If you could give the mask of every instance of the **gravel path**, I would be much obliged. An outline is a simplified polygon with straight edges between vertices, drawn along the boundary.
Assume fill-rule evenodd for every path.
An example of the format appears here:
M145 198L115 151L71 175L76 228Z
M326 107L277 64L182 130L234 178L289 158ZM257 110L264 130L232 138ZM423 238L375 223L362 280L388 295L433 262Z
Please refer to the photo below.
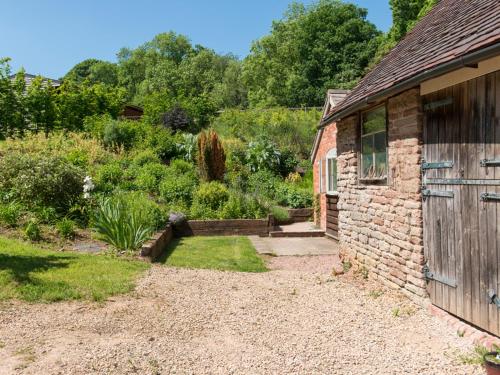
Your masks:
M135 292L127 296L113 298L105 304L75 302L44 305L15 302L0 304L0 374L20 373L35 374L300 374L482 374L482 369L461 365L456 358L458 353L470 350L468 342L442 323L394 292L386 291L380 296L380 287L370 282L351 280L346 277L334 278L313 271L324 272L325 258L291 258L270 259L273 271L262 274L249 274L196 270L184 270L155 265L140 282ZM309 272L296 271L299 265ZM392 315L399 308L400 317Z

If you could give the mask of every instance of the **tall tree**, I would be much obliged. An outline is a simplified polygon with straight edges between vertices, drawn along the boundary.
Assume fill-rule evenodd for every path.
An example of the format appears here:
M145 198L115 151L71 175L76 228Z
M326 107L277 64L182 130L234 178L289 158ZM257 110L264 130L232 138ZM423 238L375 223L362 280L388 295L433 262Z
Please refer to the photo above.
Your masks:
M87 59L77 64L64 76L63 80L70 80L79 83L85 82L89 84L94 84L101 83L112 86L116 86L118 83L118 67L116 64L96 59Z
M344 3L338 0L321 0L307 7L298 3L292 3L283 19L273 23L271 34L262 38L253 44L250 55L244 61L243 78L248 90L249 100L252 106L265 106L278 105L294 107L299 106L318 106L322 104L326 90L330 88L351 88L362 75L366 67L373 57L377 48L377 37L380 33L373 24L366 20L367 11L352 4Z
M54 88L50 82L40 77L36 77L31 83L27 90L25 99L26 103L26 108L28 115L29 123L32 129L36 132L43 130L46 136L54 129L57 117L56 101L55 98L56 93Z
M26 85L24 71L22 70L12 78L11 74L11 70L9 62L10 58L2 58L0 61L0 138L4 138L7 136L13 136L23 134L26 128L25 94Z

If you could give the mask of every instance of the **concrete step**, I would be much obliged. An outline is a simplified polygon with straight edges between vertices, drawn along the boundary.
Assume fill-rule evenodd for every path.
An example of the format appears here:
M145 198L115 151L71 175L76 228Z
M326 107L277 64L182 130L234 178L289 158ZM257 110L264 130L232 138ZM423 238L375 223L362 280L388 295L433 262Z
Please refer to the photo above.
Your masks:
M269 234L270 237L278 238L291 237L323 237L325 236L325 232L321 230L311 230L307 231L270 231Z

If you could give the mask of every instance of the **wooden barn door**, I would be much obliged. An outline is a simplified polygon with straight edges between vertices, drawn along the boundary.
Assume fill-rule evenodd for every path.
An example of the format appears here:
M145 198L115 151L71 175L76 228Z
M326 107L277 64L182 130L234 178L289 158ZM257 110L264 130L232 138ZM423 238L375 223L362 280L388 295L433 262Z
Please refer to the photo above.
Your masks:
M428 288L432 303L443 309L496 335L500 335L500 299L495 295L500 295L499 265L500 261L500 71L424 96L424 145L422 169L423 181L424 246L427 265Z
M338 195L330 195L326 194L326 233L334 238L338 239L338 213L339 215L338 206Z

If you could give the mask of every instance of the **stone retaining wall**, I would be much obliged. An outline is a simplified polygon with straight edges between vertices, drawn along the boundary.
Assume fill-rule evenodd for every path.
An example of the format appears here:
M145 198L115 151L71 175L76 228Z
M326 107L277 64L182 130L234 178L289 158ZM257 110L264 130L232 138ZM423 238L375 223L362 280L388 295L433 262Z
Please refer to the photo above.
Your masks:
M422 149L422 118L421 101L418 89L412 89L388 100L388 163L389 167L387 184L362 183L358 178L359 123L357 115L346 118L337 123L338 175L339 205L339 237L342 250L359 264L363 264L370 271L370 275L395 288L399 288L410 297L419 300L423 297L427 297L426 285L422 270L424 262L423 243L423 222L420 190L421 186L420 165Z

